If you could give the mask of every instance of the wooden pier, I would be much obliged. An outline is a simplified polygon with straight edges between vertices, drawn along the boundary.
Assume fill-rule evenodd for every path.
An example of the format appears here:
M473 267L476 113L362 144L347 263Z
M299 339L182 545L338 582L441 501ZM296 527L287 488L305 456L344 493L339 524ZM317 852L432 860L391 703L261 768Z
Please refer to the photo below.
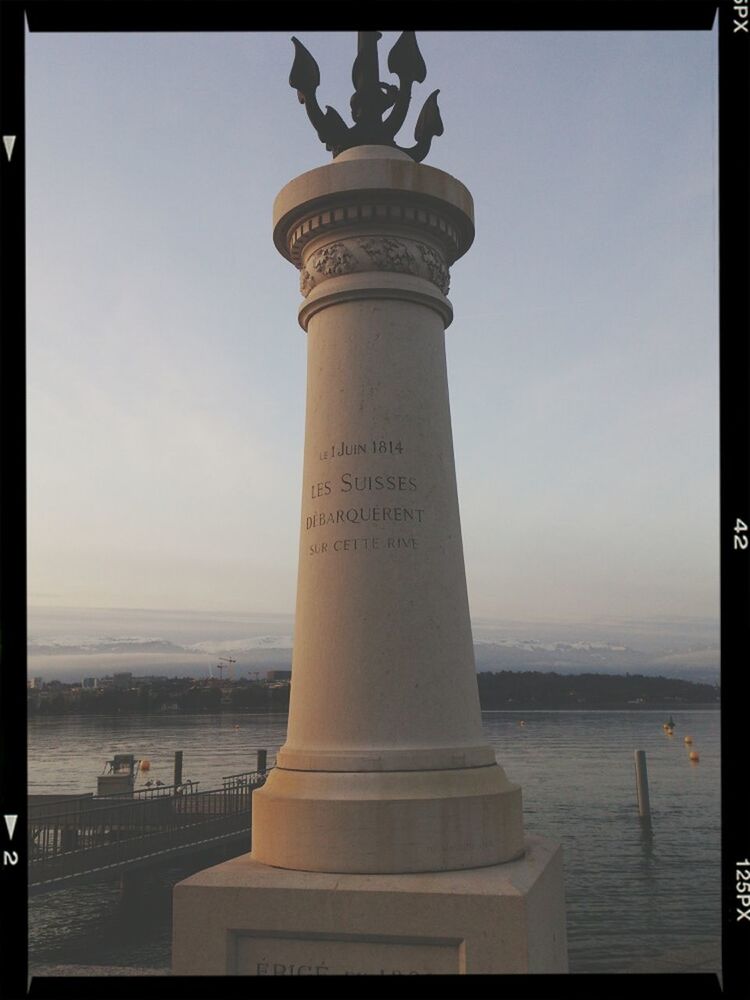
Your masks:
M252 792L264 783L267 773L263 770L225 777L222 787L201 792L197 785L159 786L121 795L29 796L29 895L36 894L99 878L112 877L130 870L155 864L211 847L237 844L238 851L250 848Z

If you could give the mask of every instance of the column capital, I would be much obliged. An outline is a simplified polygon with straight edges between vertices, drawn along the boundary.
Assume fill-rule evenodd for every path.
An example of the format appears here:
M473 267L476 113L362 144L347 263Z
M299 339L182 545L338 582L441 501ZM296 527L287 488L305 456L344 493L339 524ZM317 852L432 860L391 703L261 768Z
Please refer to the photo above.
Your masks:
M300 175L284 187L274 202L274 243L281 254L299 269L301 294L306 297L328 279L346 275L385 272L413 276L436 288L443 302L449 286L449 266L466 252L474 239L473 199L465 186L450 175L435 168L418 164L397 149L381 146L362 146L343 152L333 162Z

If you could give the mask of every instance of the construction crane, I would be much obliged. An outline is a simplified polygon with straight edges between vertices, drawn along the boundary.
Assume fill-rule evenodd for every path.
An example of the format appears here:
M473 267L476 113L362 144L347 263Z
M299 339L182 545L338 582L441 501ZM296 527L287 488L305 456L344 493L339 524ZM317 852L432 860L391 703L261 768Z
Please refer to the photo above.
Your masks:
M220 677L220 681L223 681L223 671L229 667L230 669L230 678L231 676L231 665L236 663L236 659L229 657L218 657L219 660L224 661L224 663L217 664L217 669L219 672ZM226 662L227 667L223 666Z

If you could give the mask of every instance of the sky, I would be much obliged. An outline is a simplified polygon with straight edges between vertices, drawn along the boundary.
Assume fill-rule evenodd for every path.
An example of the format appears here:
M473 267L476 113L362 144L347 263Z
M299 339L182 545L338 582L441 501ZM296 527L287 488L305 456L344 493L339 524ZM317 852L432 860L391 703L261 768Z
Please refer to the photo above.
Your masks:
M30 606L168 609L270 614L294 611L305 404L305 336L297 324L298 275L272 246L273 197L294 176L329 161L287 79L294 55L290 35L296 33L321 65L320 104L331 104L348 119L356 34L299 32L191 34L30 34L27 39L27 169L28 569ZM425 162L460 178L474 196L477 234L473 247L452 269L450 297L456 316L446 336L453 433L471 616L522 621L650 617L718 618L719 517L716 32L417 32L427 71L398 140L408 147L422 101L436 87L445 128ZM380 45L381 79L390 80L385 57L398 34L386 31Z

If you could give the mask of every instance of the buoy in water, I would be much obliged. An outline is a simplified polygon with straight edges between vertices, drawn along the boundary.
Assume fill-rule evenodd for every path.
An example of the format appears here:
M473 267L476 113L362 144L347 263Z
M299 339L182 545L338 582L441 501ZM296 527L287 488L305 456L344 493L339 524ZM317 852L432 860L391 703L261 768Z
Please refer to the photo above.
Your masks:
M691 751L689 754L689 761L696 763L700 761L699 753L696 751Z
M520 720L519 722L519 726L525 726L526 724L524 720Z
M690 745L694 742L692 736L685 736L684 738L684 742L686 745Z
M142 771L150 771L150 761L147 759L142 759L139 763L139 769Z

